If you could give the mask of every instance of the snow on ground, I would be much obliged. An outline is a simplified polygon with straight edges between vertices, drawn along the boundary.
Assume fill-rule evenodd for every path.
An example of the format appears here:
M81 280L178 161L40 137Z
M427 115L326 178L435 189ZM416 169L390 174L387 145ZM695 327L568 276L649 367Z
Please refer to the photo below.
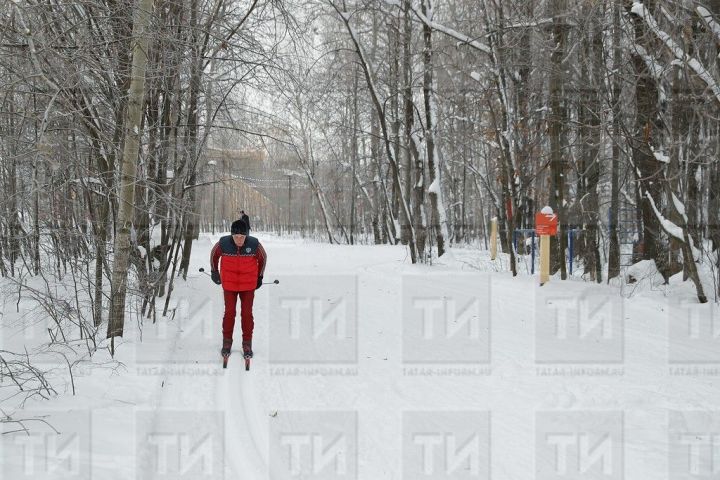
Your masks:
M119 368L100 368L104 353L95 354L95 368L81 369L75 380L76 396L68 388L50 400L31 399L12 417L37 419L26 424L31 434L4 434L0 439L3 478L202 479L526 479L641 479L710 478L716 471L714 441L720 433L720 368L715 305L697 306L689 293L667 298L660 290L647 290L627 301L616 288L579 281L552 281L541 288L529 274L513 278L483 252L457 248L431 266L412 266L403 247L324 245L260 234L269 256L265 280L279 279L279 285L266 285L255 294L255 356L250 373L244 371L241 355L234 354L226 371L220 367L221 290L197 269L206 267L213 238L203 236L194 247L191 278L177 283L170 318L138 326L135 320L118 348ZM11 317L11 303L5 303L5 320ZM17 334L11 327L3 328L6 338ZM234 335L239 348L239 320Z

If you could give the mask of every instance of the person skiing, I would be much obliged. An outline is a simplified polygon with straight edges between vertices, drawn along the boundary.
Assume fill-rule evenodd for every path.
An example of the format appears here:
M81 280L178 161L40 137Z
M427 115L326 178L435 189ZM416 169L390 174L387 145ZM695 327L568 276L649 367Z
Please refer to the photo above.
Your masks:
M250 222L249 217L243 210L240 211L241 216L241 220L243 220L247 226L248 230L249 233L250 229Z
M222 326L223 340L221 354L225 357L229 356L233 340L233 334L235 322L237 298L240 298L241 310L242 346L245 359L252 358L252 338L254 323L252 310L255 290L261 288L267 257L266 252L257 238L248 235L248 225L241 219L231 223L231 235L222 236L211 250L211 277L214 282L223 287L225 307Z

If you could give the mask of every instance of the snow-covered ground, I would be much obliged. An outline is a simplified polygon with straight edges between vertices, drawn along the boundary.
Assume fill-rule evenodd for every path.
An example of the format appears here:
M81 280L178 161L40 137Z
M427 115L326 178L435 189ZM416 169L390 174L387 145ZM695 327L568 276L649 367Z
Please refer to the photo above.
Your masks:
M73 396L70 384L49 400L33 397L20 409L5 410L16 419L28 418L28 432L0 436L2 478L13 479L346 479L655 479L716 478L720 469L720 357L716 305L697 306L688 292L667 297L653 288L627 299L616 288L574 280L552 281L541 288L528 274L513 278L488 259L485 252L457 248L433 266L412 266L403 247L314 244L259 234L269 256L265 279L281 281L256 291L254 353L251 372L244 371L241 355L232 356L227 371L220 368L221 289L199 272L176 284L171 316L138 326L135 318L118 348L119 367L102 368L103 353L95 354L93 367L78 368ZM204 235L194 247L192 272L206 267L213 239ZM12 299L3 304L5 341L18 340ZM5 423L5 432L19 428L17 424ZM239 348L239 320L234 335Z

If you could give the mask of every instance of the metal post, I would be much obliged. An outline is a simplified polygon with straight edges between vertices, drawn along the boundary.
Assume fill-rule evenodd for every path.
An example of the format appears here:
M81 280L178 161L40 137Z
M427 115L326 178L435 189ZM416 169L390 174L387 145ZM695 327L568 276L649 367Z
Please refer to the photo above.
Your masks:
M291 202L292 180L292 176L288 174L288 231L290 231L291 225Z
M211 160L206 163L213 171L213 183L212 206L212 221L211 219L212 226L211 228L212 234L215 234L216 206L216 201L215 203L216 195L216 167L217 163L215 160Z
M571 276L573 272L574 243L574 229L569 229L568 232L569 254L569 272Z
M213 165L213 186L212 209L212 234L215 235L216 212L216 167L217 166Z
M531 257L531 274L534 275L535 255L535 230L533 230L532 233Z

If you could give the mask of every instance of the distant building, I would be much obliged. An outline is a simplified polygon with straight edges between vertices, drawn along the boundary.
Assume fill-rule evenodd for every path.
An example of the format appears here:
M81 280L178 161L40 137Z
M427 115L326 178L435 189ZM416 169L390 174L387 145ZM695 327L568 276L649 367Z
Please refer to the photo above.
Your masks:
M204 219L211 224L213 217L217 226L221 231L229 229L229 224L240 216L239 211L244 209L250 217L253 228L261 228L265 223L278 216L277 207L258 189L266 175L265 163L267 159L267 152L263 150L237 150L206 148L204 158L204 177L206 182L218 182L205 188L200 201L200 210Z
M264 166L267 159L267 152L264 150L233 150L225 149L207 148L205 151L205 162L213 161L217 162L219 171L247 178L260 178L264 176L265 170Z

